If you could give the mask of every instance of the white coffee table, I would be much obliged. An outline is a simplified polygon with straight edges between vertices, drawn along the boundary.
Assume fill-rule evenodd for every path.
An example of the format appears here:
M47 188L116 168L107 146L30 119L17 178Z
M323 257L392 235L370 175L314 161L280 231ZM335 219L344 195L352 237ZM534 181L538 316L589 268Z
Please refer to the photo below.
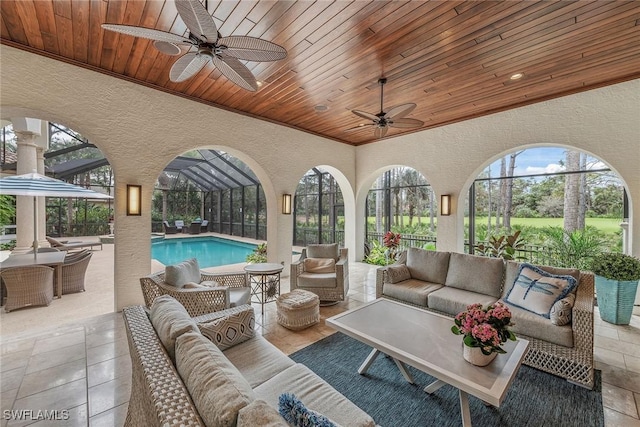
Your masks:
M462 354L462 336L454 335L451 330L453 319L390 300L378 299L370 303L327 319L327 324L353 338L371 346L373 350L357 371L363 375L381 352L390 355L408 382L413 383L413 379L403 364L408 364L436 378L435 382L425 387L425 392L432 393L444 385L449 384L459 389L459 394L463 426L471 426L468 398L468 393L492 405L499 407L520 366L526 352L529 342L520 338L516 342L508 341L503 347L508 353L498 355L492 363L485 367L477 367L464 360Z

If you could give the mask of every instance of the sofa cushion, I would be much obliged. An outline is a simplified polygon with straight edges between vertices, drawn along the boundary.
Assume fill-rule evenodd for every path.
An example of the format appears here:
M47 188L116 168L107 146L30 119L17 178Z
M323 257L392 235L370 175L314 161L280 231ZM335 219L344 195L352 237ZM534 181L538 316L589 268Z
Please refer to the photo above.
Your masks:
M241 373L253 388L263 383L291 366L295 365L295 362L259 334L255 334L254 337L236 346L224 350L224 353L227 358Z
M306 256L309 258L332 258L336 261L338 261L339 257L338 243L332 244L311 244L306 247Z
M507 261L506 264L505 273L504 288L502 292L502 298L505 298L511 289L519 273L521 263L513 261ZM535 266L553 275L569 275L575 278L577 283L579 284L580 278L580 269L554 267L548 266L537 265ZM572 291L573 292L577 291L577 285Z
M202 419L207 426L235 426L237 422L238 411L256 399L255 394L246 380L224 355L221 350L203 336L197 333L186 333L179 337L176 343L176 366L179 374L185 384Z
M335 264L336 260L332 258L304 258L304 271L311 273L335 273Z
M306 288L336 288L337 286L336 273L305 273L300 274L297 278L298 286Z
M375 422L371 417L305 366L301 364L296 364L275 376L254 389L257 398L265 400L271 407L278 407L278 397L284 392L293 393L311 409L322 414L331 414L331 419L338 424L355 427L375 427Z
M197 325L192 319L184 307L176 300L172 297L167 295L156 297L152 304L150 314L150 320L158 336L171 359L175 362L175 343L177 338L181 335L188 332L198 331Z
M249 405L239 410L237 427L254 427L258 426L263 427L290 427L290 424L286 422L284 418L280 415L276 409L268 405L264 400L259 399L252 401Z
M388 282L393 284L401 282L407 280L411 279L411 275L408 267L404 264L399 264L395 265L392 265L386 268Z
M461 312L466 310L467 306L471 304L479 303L485 306L496 302L497 298L488 295L446 286L429 294L427 303L429 308L441 312L454 316Z
M201 277L198 262L196 258L192 258L174 265L165 266L165 282L170 285L181 288L188 282L200 283Z
M574 293L571 293L564 298L556 302L552 307L550 313L550 319L553 324L557 326L561 326L566 325L571 323L572 317L572 311L576 297Z
M410 248L407 252L407 257L406 264L411 274L411 278L433 283L444 284L446 279L451 255L449 252L435 251L430 251L417 248Z
M492 296L496 299L500 297L503 277L504 263L502 259L485 257L456 253L451 253L445 285L456 288L470 291Z
M388 283L384 284L382 294L391 298L417 305L427 307L427 296L431 293L443 287L441 284L425 282L420 280L412 279L397 283Z
M225 311L226 315L217 319L211 320L197 325L201 333L222 350L224 350L235 345L246 341L254 336L255 324L255 316L253 307L249 305L242 305L242 306L231 308Z
M572 348L574 344L573 337L573 331L571 325L557 326L553 325L550 320L512 305L505 301L503 301L509 308L512 314L511 320L513 324L510 328L516 335L520 334L566 347Z
M575 288L577 283L574 277L566 275L557 276L546 272L530 264L522 263L519 274L505 299L510 304L527 310L549 319L549 314L552 307L556 302L564 297Z

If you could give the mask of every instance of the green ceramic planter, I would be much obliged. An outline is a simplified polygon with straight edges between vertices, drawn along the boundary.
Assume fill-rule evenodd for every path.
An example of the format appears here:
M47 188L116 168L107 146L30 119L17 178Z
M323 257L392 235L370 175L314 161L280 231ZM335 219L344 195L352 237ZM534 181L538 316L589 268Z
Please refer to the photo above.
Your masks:
M598 306L601 319L612 324L624 325L628 325L630 322L638 284L638 280L632 281L620 281L608 279L601 276L596 275L595 280Z

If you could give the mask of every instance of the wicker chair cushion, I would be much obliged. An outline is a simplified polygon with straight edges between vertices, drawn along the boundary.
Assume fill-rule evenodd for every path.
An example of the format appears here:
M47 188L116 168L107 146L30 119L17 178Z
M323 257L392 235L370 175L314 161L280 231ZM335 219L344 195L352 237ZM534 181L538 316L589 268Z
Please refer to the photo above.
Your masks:
M165 267L165 282L170 285L181 289L186 283L192 282L199 283L201 278L198 262L196 258L192 258L177 264L168 266Z
M304 258L304 271L310 273L335 273L335 259L331 258Z
M291 427L280 415L276 409L271 407L263 400L258 399L252 402L247 406L239 410L237 427L253 427L257 426L276 427Z
M244 305L224 311L227 313L224 317L197 324L200 332L222 350L224 350L242 342L246 341L254 336L255 326L255 316L253 307L249 305Z
M550 313L550 319L553 324L557 326L561 326L570 324L572 319L572 310L574 305L575 299L575 293L571 293L564 298L556 302L552 307Z
M184 307L176 300L172 296L164 295L156 298L153 303L151 308L150 319L157 334L171 359L175 362L175 347L176 339L182 334L193 331L198 331L197 325L192 319Z
M501 296L501 292L504 265L502 259L492 258L456 253L451 253L445 285L478 293L492 296L497 299Z
M450 260L450 252L430 251L417 248L410 248L406 253L406 264L409 269L412 278L428 282L435 283L444 284L446 279Z
M564 298L575 288L577 283L574 277L567 275L553 275L530 264L522 263L519 274L505 300L511 304L526 310L549 319L551 309L556 302Z
M303 288L336 288L337 286L336 273L306 273L306 272L299 275L297 279L298 283L298 287Z
M180 336L176 343L176 365L178 372L186 386L201 417L207 426L235 426L237 422L238 412L257 398L246 380L224 355L220 349L205 337L198 333L187 333Z
M306 256L309 258L332 258L338 262L339 258L338 244L336 243L334 244L316 244L308 245L306 249Z
M387 275L389 283L393 284L401 282L407 280L411 279L411 275L408 267L404 264L400 264L396 265L392 265L387 268Z

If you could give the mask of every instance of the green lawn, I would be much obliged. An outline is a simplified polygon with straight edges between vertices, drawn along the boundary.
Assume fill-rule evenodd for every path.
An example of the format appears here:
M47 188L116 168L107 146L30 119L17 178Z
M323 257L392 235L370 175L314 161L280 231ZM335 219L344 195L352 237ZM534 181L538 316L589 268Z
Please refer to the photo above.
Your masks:
M563 218L512 218L511 221L512 225L518 225L542 228L550 226L559 227L563 227ZM620 228L621 219L601 218L586 218L586 226L592 226L601 230L606 233L616 233ZM487 217L476 217L476 224L486 224L487 220ZM468 225L468 218L465 218L465 225Z

